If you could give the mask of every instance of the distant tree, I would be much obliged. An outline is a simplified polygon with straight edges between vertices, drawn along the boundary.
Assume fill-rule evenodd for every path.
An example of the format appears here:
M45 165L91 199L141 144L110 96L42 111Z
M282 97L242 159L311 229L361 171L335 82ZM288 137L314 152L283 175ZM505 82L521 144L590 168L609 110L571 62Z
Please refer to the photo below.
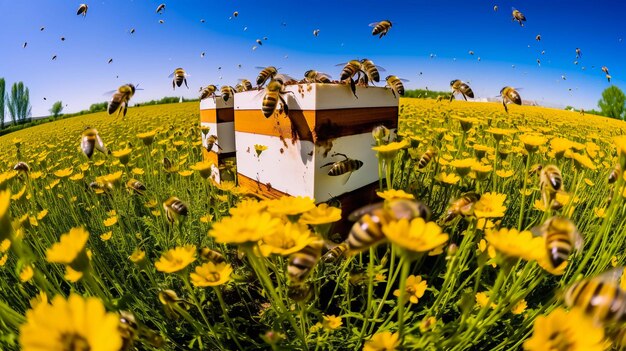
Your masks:
M600 108L603 115L609 117L619 119L624 119L624 115L626 99L626 95L616 86L613 85L608 88L604 90L602 94L602 99L598 100L598 105Z
M26 121L24 120L31 115L31 108L29 96L29 89L24 86L23 82L19 82L13 84L9 95L6 103L7 107L12 119L13 123Z
M4 78L0 78L0 129L4 129L5 115L5 105L6 85L5 80Z
M108 102L104 102L100 103L96 103L91 105L89 109L89 112L93 113L107 110Z
M49 111L55 119L56 118L61 114L61 113L63 109L63 105L62 101L58 101L54 103L52 107Z

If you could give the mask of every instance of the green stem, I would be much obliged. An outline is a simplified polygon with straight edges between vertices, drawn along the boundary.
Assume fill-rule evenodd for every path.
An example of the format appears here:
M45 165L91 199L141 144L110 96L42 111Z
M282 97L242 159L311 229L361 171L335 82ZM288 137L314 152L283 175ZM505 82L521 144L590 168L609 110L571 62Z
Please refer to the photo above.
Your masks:
M191 285L190 285L186 271L182 271L185 272L180 274L184 284L188 290L191 298L195 306L199 312L205 324L215 339L216 343L220 348L220 349L224 349L224 346L222 344L218 335L214 330L202 308L201 304L199 302Z
M404 336L404 315L406 292L406 281L410 271L410 261L405 259L403 263L400 278L400 295L398 301L398 329L399 335L400 345L402 345Z
M235 333L236 328L235 327L233 323L228 314L225 302L224 301L221 291L219 287L214 287L214 290L218 298L222 311L225 320L229 326L229 331L234 342L237 346L239 350L243 350L243 347L241 346Z
M524 173L524 178L522 194L520 207L520 211L518 220L518 224L517 228L519 232L520 230L521 232L524 218L525 201L527 185L528 175L532 154L530 153L529 153L526 160L526 165Z

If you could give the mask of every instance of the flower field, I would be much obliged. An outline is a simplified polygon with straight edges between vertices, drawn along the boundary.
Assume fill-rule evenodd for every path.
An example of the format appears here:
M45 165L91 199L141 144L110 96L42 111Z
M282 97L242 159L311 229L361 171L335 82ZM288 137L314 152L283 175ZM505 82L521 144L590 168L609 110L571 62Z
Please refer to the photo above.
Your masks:
M331 233L331 224L342 218L333 201L316 205L313 199L296 197L261 201L229 181L218 185L210 180L209 164L203 161L197 102L131 108L124 119L100 113L71 118L23 130L0 138L0 348L4 350L269 350L605 350L626 348L626 279L622 279L626 238L626 212L623 170L626 158L626 124L616 120L558 110L514 105L506 114L500 104L401 99L398 140L387 140L384 128L373 132L372 145L379 158L381 207L353 218L359 224L349 233ZM107 149L87 158L80 147L86 127L95 128ZM346 239L339 246L328 238Z

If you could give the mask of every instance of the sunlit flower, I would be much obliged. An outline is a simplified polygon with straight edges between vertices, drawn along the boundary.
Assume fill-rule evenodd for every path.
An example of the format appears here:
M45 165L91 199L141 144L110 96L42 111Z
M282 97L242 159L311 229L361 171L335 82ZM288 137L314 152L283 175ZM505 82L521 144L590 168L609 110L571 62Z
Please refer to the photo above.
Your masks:
M526 310L527 306L527 302L523 299L519 301L511 308L511 313L515 315L517 315L521 314Z
M443 183L453 185L459 182L461 178L455 174L453 173L449 173L442 172L435 177L436 180Z
M485 237L488 243L494 246L496 250L506 256L511 257L521 258L528 261L536 260L542 257L544 253L544 242L542 237L534 237L530 231L525 231L519 232L515 229L509 229L503 228L497 231L495 230L487 230Z
M196 260L195 256L196 252L196 247L193 245L187 245L181 246L169 250L161 255L160 259L155 264L156 270L167 273L171 273L179 271L183 269Z
M143 175L145 173L143 169L141 168L133 168L131 171L132 174L137 175Z
M476 303L482 308L485 308L489 303L489 295L485 292L477 292L475 296ZM492 309L498 306L496 304L492 302L490 306Z
M211 223L213 220L214 216L210 214L207 214L207 215L200 217L200 222L205 223Z
M6 263L8 259L8 254L4 254L3 256L0 256L0 267L3 267Z
M11 245L11 240L7 239L5 239L1 242L0 243L0 253L4 253L8 251Z
M120 163L124 165L128 163L130 159L130 155L132 151L132 149L128 148L124 148L126 149L114 151L112 152L112 156L118 158L120 162Z
M198 171L202 178L207 178L211 176L212 172L212 168L213 162L201 161L189 167L193 170L194 170Z
M383 231L389 241L410 252L427 252L447 242L448 238L448 234L442 234L441 228L434 222L426 222L422 217L418 217L409 222L406 218L399 221L393 221L382 227Z
M19 275L20 281L22 282L26 282L30 281L33 278L34 274L34 270L32 266L33 265L27 265L23 267Z
M118 222L118 220L117 216L112 216L114 217L107 218L107 219L103 221L105 227L110 227L114 225Z
M406 284L406 293L405 297L408 297L409 302L413 304L418 304L418 299L422 298L427 288L427 283L424 279L423 281L421 276L411 275L407 277ZM396 289L393 294L397 297L399 297L401 293L399 289Z
M270 236L274 235L281 229L282 223L279 218L274 218L267 213L257 213L246 216L229 217L224 218L219 222L213 224L213 228L209 231L209 235L215 238L216 242L221 243L241 244L250 243L254 243L260 240L267 235Z
M386 200L401 199L407 199L411 200L414 199L414 196L405 192L401 190L390 189L383 192L376 192L377 195L382 198Z
M377 151L378 155L383 159L388 160L393 159L397 153L399 151L409 146L409 141L405 139L401 141L388 143L388 144L376 146L372 147L372 150Z
M138 248L136 248L133 252L129 258L130 261L137 264L145 259L145 252Z
M316 239L312 234L305 224L291 223L290 222L285 224L283 230L279 230L273 235L269 235L264 237L259 245L259 248L263 256L268 256L272 254L276 254L286 256L301 250Z
M593 210L595 215L599 218L605 218L606 214L605 212L605 208L594 208Z
M324 329L330 330L334 330L340 328L343 323L342 322L342 318L334 315L324 315L323 318L322 325Z
M156 130L152 130L154 131L144 132L146 133L140 133L136 135L144 144L144 145L148 146L152 144L154 140L154 138L156 134Z
M547 141L548 140L544 137L540 135L532 134L523 134L519 136L519 140L523 143L526 150L531 153L537 151L539 146L545 145Z
M52 304L40 303L33 309L26 312L26 322L20 327L19 336L19 343L23 351L39 351L43 350L60 351L74 350L107 351L119 351L122 347L122 340L119 330L119 315L112 313L107 313L102 302L96 297L85 298L72 293L67 300L58 295L52 300Z
M489 259L492 261L491 264L494 269L497 265L494 260L496 257L496 252L495 248L491 245L488 245L485 239L481 239L478 245L478 250L482 253L486 253Z
M57 263L69 265L74 269L81 272L87 268L89 261L85 248L85 246L89 237L89 233L84 228L80 227L81 228L72 228L68 233L61 235L59 242L54 244L48 249L46 254L48 263Z
M591 180L588 178L584 178L584 182L589 186L591 187L595 186L595 183Z
M618 153L620 160L620 164L622 169L626 169L626 135L621 135L619 136L614 138L614 142L617 148Z
M34 171L36 172L30 172L29 174L29 178L35 180L41 178L43 175L43 173L39 171Z
M205 287L222 285L228 282L233 271L232 267L227 262L217 263L210 261L196 267L194 272L190 274L191 283L197 287Z
M287 215L289 216L298 215L311 210L316 207L315 206L314 200L308 197L296 196L298 197L283 197L279 199L268 201L268 211L273 214L278 215Z
M575 165L577 166L579 170L583 168L588 168L586 169L594 170L597 168L594 164L592 160L586 155L581 154L577 153L571 153L569 156L575 161Z
M514 130L498 128L492 128L494 127L487 129L486 132L492 134L494 138L497 141L501 141L505 135L506 136L511 135L515 133L515 131Z
M70 176L73 172L73 168L69 167L70 168L67 168L60 170L54 172L54 175L59 178L65 178Z
M471 167L472 171L474 171L478 180L482 180L486 179L491 172L492 172L493 168L491 165L486 165L478 163L476 163Z
M64 276L64 279L68 281L68 282L75 283L79 281L83 277L83 273L79 271L73 270L70 266L66 266L66 272Z
M312 225L319 225L337 222L337 221L341 220L341 209L335 207L329 206L325 203L321 203L316 207L312 209L307 212L303 213L299 220L300 223Z
M112 235L112 231L110 231L105 233L104 233L100 235L100 239L103 241L107 241L111 239Z
M506 200L506 194L501 194L489 192L482 195L479 201L473 207L474 211L474 215L478 218L494 218L503 217L507 209L504 205L504 201Z
M528 351L560 350L577 351L601 351L605 349L603 341L604 339L604 329L599 325L594 324L591 319L587 318L580 310L574 309L568 312L562 308L557 308L548 315L536 317L534 324L532 337L524 342L524 349Z
M561 137L557 137L550 140L550 146L551 150L555 153L556 158L561 158L564 154L564 153L572 148L572 142L569 140Z
M259 157L263 151L267 150L268 148L267 146L258 144L255 144L254 147L255 151L257 155L257 157Z
M450 162L450 166L454 167L456 171L459 176L463 177L469 173L473 165L474 166L475 165L477 161L473 158L467 158L463 159L457 159Z
M437 321L435 317L431 316L426 318L425 318L420 322L419 327L421 333L424 333L430 330L434 329L435 326Z
M73 181L78 181L84 179L84 174L82 173L77 173L68 178Z
M388 331L376 333L373 337L364 344L363 351L394 351L400 346L399 333L392 333Z
M192 175L193 173L193 171L189 170L182 170L184 171L179 171L178 174L184 177L187 177Z

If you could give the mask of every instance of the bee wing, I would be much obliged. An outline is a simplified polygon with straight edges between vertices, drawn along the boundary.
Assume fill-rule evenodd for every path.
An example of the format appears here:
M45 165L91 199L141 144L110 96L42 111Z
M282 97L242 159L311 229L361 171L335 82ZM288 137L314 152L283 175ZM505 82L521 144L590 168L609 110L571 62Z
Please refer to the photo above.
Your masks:
M97 135L96 136L96 141L95 145L96 149L105 154L109 153L108 152L107 148L105 147L103 142L99 134Z
M377 209L383 208L384 204L384 202L380 202L373 204L367 205L358 209L354 211L348 216L348 220L353 222L357 220L365 214Z
M400 81L405 82L411 82L409 80L405 79L399 78Z
M266 68L267 67L258 66L253 67L256 69L262 70Z
M174 76L174 72L173 72L167 77L169 78L173 78Z
M594 278L599 280L603 282L619 282L621 279L623 275L625 266L619 266L621 267L616 267L602 273Z
M108 91L102 94L105 96L109 96L112 95L118 91L118 89L116 89L114 90Z
M367 26L372 27L373 27L377 26L380 22L379 20L379 22L375 22L371 23Z
M376 67L378 71L382 72L386 72L386 69L380 66L376 65L374 66Z
M332 76L326 73L320 72L317 73L321 76L324 76L330 79L332 79Z
M344 66L349 62L345 62L343 63L339 63L335 65L337 67Z

